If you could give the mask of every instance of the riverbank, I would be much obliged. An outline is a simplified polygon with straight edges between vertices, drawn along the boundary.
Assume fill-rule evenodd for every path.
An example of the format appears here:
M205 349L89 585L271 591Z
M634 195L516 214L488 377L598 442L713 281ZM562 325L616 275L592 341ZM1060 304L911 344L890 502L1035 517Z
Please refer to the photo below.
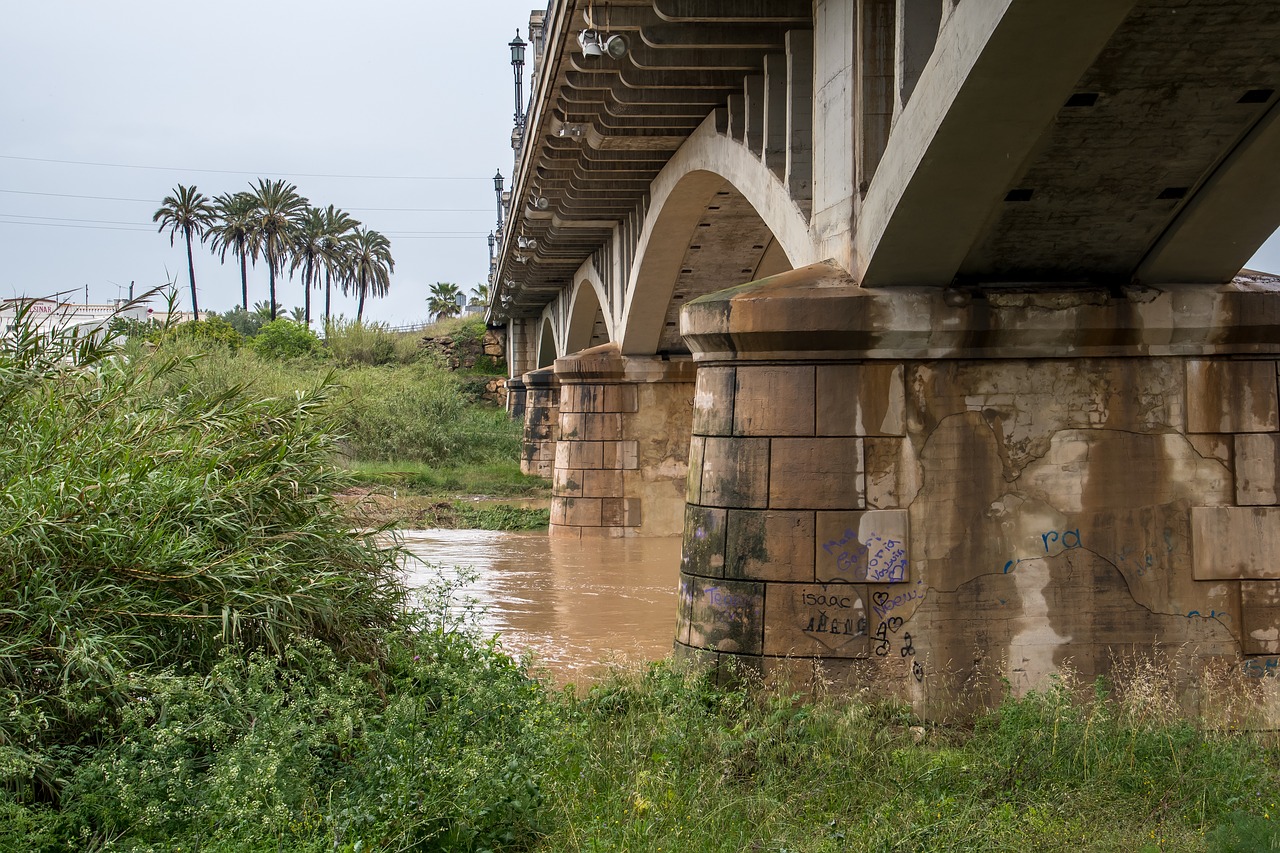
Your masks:
M549 523L549 510L545 498L498 498L480 495L437 496L405 493L383 486L352 486L335 493L336 500L354 528L390 527L400 529L472 529L506 531L546 529Z
M978 718L946 726L918 718L905 705L755 683L748 673L726 685L665 661L618 670L590 689L557 691L534 679L451 604L465 571L443 575L411 596L395 551L374 533L355 531L334 495L352 484L336 464L405 438L366 431L371 411L428 424L422 464L432 477L457 475L457 460L494 454L513 434L488 411L453 409L461 422L498 425L465 446L467 432L418 409L427 388L452 388L422 366L408 373L410 404L399 410L395 393L359 400L328 385L300 395L213 381L208 366L242 373L253 362L157 356L124 360L108 343L30 338L0 338L0 531L0 770L0 851L154 851L348 853L378 850L517 851L804 851L1260 851L1280 848L1280 749L1273 734L1236 730L1229 716L1188 721L1178 717L1170 668L1153 668L1127 695L1063 678L1045 692L1006 700ZM360 374L393 390L402 378ZM394 470L396 484L419 480Z

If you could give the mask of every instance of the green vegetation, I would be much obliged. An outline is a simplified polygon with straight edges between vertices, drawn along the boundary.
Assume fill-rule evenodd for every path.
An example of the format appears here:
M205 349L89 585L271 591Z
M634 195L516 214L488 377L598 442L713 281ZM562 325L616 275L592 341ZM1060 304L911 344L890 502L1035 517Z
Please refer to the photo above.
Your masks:
M968 726L933 726L896 704L790 692L742 677L730 688L666 662L619 673L582 694L551 692L480 636L452 605L456 589L442 582L411 600L378 536L348 533L330 494L347 483L330 462L336 447L333 389L265 398L198 373L222 358L221 371L244 370L254 352L216 347L190 359L181 340L163 344L152 356L123 359L93 339L42 339L21 330L0 344L0 468L0 805L0 850L45 851L529 851L939 851L1006 850L1263 851L1280 847L1280 751L1274 738L1178 718L1169 671L1151 668L1124 694L1063 679L1044 692L1006 701Z

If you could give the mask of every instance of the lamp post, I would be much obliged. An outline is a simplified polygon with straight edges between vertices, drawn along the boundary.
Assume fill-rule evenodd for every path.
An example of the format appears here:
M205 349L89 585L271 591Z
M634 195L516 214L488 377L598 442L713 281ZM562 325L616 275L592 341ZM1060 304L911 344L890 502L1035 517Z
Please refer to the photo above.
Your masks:
M496 268L496 259L494 251L496 239L493 231L490 231L487 238L489 253L489 263L488 278L490 285L493 285Z
M522 91L522 72L524 64L526 43L521 39L517 28L515 38L508 45L511 51L511 62L514 80L515 104L514 123L517 130L523 130L524 118Z
M504 178L499 170L495 175L493 180L496 199L497 211L497 229L500 233L503 223L503 216L502 199Z

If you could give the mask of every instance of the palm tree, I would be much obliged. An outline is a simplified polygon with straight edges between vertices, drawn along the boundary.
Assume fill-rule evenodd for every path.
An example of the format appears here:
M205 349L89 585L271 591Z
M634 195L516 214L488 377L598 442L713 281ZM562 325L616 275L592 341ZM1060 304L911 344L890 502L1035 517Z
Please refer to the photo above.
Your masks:
M308 201L299 194L295 185L281 180L268 181L264 179L258 179L257 185L252 194L256 205L253 214L254 230L269 271L269 300L272 321L276 316L276 274L283 271L292 243L292 237Z
M389 290L390 274L394 269L394 261L390 254L390 243L384 235L370 229L356 228L350 250L350 281L358 295L357 323L362 322L362 315L366 297L370 295L377 297L385 296Z
M458 297L462 294L456 284L448 282L438 282L431 286L431 294L428 300L428 311L438 319L455 316L459 312Z
M325 295L324 318L326 330L330 320L331 308L332 281L336 276L344 293L348 291L350 280L350 249L356 229L360 227L361 223L342 210L329 205L324 212L325 234L322 243L324 249L320 259L324 267L325 277Z
M326 224L324 212L317 208L308 205L293 235L291 272L301 267L302 271L302 281L305 296L302 321L309 327L311 319L311 290L319 273L320 259L325 250Z
M471 291L470 305L488 305L489 301L489 285L486 283L476 284Z
M225 256L229 250L239 259L242 282L242 299L241 306L248 310L247 273L247 261L256 261L259 251L254 224L253 213L256 207L255 197L246 191L233 194L225 193L214 198L215 219L207 231L212 251L218 254L221 261L225 262Z
M188 187L179 184L174 195L166 196L153 216L153 222L160 222L159 232L163 232L168 229L172 247L178 231L184 233L187 249L193 317L199 319L192 246L193 236L199 236L203 242L206 230L214 215L214 210L207 197L200 193L195 185Z

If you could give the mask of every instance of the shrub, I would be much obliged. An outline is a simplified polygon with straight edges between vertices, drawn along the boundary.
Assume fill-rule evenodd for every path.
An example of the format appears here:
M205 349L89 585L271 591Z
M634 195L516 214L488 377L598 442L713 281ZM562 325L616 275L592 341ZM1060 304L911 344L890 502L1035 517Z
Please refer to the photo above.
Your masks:
M148 338L154 342L163 345L176 341L184 341L207 345L223 346L233 349L238 348L243 342L243 337L223 317L212 315L204 319L172 324L161 328L157 328Z
M278 655L294 640L317 640L343 658L373 661L383 653L382 634L395 622L404 594L392 551L378 549L371 538L349 534L330 493L343 484L331 463L335 447L332 418L324 416L332 389L273 399L254 399L235 386L204 394L183 381L188 360L167 356L127 361L100 339L17 334L0 343L0 494L0 650L0 784L50 798L82 744L101 738L154 674L177 666L195 674L209 671L224 648L264 649Z
M254 352L265 358L278 360L320 355L323 351L323 346L317 335L304 325L282 318L263 324L252 343Z
M351 322L340 318L330 322L326 331L325 344L339 362L346 364L362 364L372 366L387 364L406 364L417 360L421 353L418 336L412 333L395 333L388 331L384 324Z

